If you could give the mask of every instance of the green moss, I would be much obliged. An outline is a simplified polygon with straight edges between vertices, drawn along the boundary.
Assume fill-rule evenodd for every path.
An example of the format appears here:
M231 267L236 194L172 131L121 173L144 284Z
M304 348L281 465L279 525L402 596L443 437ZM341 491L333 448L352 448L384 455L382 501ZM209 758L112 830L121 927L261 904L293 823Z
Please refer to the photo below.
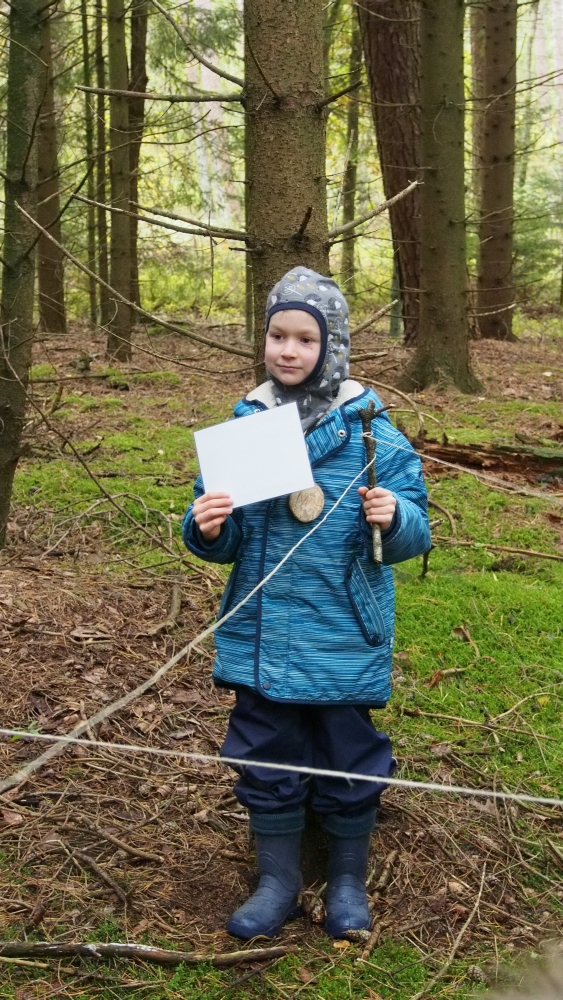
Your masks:
M154 371L156 372L136 373L130 376L128 380L138 385L159 386L176 386L180 385L180 379L177 374L169 371Z
M34 364L30 370L30 378L31 380L35 379L52 377L57 375L57 371L53 365L49 363Z

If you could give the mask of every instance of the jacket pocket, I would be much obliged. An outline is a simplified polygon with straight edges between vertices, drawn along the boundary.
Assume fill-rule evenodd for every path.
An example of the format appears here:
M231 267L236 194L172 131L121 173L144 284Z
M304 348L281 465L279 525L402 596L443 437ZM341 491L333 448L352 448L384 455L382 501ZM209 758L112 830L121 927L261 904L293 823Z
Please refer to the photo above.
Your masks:
M386 642L387 634L383 617L381 610L359 560L355 558L348 566L346 577L346 587L351 604L366 640L371 646L379 646Z

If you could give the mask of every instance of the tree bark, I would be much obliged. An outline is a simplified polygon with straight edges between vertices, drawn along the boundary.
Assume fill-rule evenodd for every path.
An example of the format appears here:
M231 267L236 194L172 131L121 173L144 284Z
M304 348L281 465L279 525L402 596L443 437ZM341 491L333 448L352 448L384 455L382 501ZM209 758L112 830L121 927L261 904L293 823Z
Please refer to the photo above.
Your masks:
M110 173L112 206L129 212L130 198L130 143L128 97L112 95L110 99ZM107 0L109 72L109 88L125 92L128 88L128 71L125 38L125 16L123 0ZM123 296L129 300L131 283L130 216L111 213L110 269L110 285ZM110 294L110 316L107 346L107 355L118 360L129 360L131 356L131 308L116 299L112 299Z
M24 219L16 207L18 203L35 218L37 207L37 149L36 140L41 94L41 28L39 11L43 0L19 0L9 7L9 40L6 127L6 161L4 179L5 214L0 311L2 349L0 353L0 547L4 547L15 470L20 456L21 438L26 405L26 388L32 351L35 260L34 246L36 237L36 229Z
M343 181L342 208L342 225L352 221L355 217L357 173L359 140L359 104L360 88L348 94L347 129L347 161ZM353 10L349 65L349 85L360 84L362 73L362 43L359 22ZM356 291L355 276L355 239L345 239L342 245L341 268L341 281L343 289L347 295L354 296Z
M248 225L254 238L252 247L255 332L255 352L258 381L263 379L263 340L265 305L268 293L277 280L292 267L302 264L326 274L329 268L325 162L326 142L326 111L318 106L324 97L323 62L323 1L316 0L246 0L244 7L248 206Z
M135 0L131 12L131 65L129 89L138 93L146 93L148 82L146 66L146 47L149 0ZM131 211L137 213L138 191L138 177L140 154L143 135L145 102L142 97L129 100L129 125L131 138L130 151L130 191ZM131 263L131 289L130 300L141 306L138 267L138 219L130 219Z
M95 197L93 95L86 92L84 96L85 102L85 110L84 127L87 165L90 172L87 181L87 195L93 201ZM90 45L87 0L81 0L82 47L83 51L83 82L86 87L91 87ZM87 232L88 266L94 275L96 271L96 224L95 209L94 205L87 205ZM97 285L94 277L89 277L89 304L90 320L93 325L97 323Z
M415 354L402 381L411 389L437 381L453 382L461 391L473 391L479 386L470 370L466 291L466 254L464 176L464 97L463 54L464 0L421 0L421 55L422 163L424 183L421 187L421 265L420 322Z
M103 93L97 93L96 120L96 199L101 205L106 203L106 137L105 114L105 98ZM107 214L104 208L97 208L97 233L98 249L97 264L99 277L108 284L109 279L108 258L107 223ZM105 87L105 63L103 43L103 0L96 0L96 81L99 91L103 91ZM109 294L106 288L101 285L99 289L100 319L101 326L108 328L110 314Z
M484 8L485 24L484 102L481 159L481 194L477 289L477 306L479 329L482 338L502 340L515 340L512 330L512 305L514 301L513 268L513 189L514 185L517 6L517 0L489 0Z
M372 107L385 199L391 198L417 178L421 162L420 133L420 0L362 0L358 8ZM416 188L413 193L390 208L389 213L394 246L397 257L405 343L413 344L418 336L419 320L420 256L420 189Z
M61 243L61 233L57 128L54 100L53 66L51 32L51 10L43 13L41 21L41 46L40 57L42 61L40 87L41 109L37 129L38 159L37 218L40 224ZM38 243L38 286L40 322L45 332L66 333L66 318L64 288L64 266L62 254L46 237L40 236Z

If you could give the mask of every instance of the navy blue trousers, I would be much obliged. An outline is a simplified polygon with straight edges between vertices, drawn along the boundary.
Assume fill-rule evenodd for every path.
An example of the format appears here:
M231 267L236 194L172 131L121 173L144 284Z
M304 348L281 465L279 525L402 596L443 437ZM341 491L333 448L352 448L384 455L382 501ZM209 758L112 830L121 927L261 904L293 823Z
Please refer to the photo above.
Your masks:
M265 699L251 688L239 688L236 704L231 713L227 734L220 754L224 756L375 775L385 778L392 774L396 766L389 737L375 728L367 706L317 706L275 702ZM255 812L289 812L301 807L309 796L313 810L323 815L336 814L353 817L378 804L385 784L338 779L249 766L232 765L240 776L235 788L236 797L242 805Z

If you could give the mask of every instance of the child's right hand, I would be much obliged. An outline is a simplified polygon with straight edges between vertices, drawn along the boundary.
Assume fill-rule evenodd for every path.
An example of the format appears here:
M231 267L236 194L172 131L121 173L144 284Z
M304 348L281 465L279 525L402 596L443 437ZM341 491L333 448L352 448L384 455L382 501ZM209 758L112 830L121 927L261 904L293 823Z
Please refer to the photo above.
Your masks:
M231 497L225 492L212 492L204 494L195 500L193 506L193 515L204 539L208 542L212 542L219 536L222 525L233 509Z

